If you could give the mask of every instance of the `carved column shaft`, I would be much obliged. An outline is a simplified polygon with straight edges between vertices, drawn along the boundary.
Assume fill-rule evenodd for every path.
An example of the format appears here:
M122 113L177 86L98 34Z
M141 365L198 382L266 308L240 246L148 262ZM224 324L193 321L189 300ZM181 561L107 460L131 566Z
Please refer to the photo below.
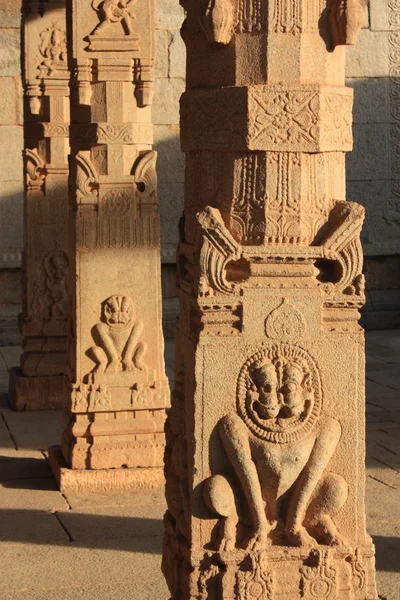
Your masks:
M365 529L364 490L364 345L358 310L364 302L360 233L364 209L345 198L345 152L352 150L352 91L344 86L344 44L353 43L364 13L358 1L345 3L314 0L184 0L187 17L181 32L187 46L187 90L181 101L182 146L186 154L186 190L178 253L180 309L177 331L176 385L167 424L166 493L168 504L165 525L163 568L173 600L301 600L376 600L372 543Z
M133 2L108 1L92 3L72 2L72 48L75 83L72 106L71 161L71 224L70 255L73 259L71 284L73 301L67 372L67 383L72 422L63 436L62 451L68 466L75 470L97 470L97 482L102 480L101 470L126 467L135 471L145 486L160 484L162 477L165 409L169 403L168 384L164 373L160 283L159 222L156 200L156 154L153 150L151 110L154 44L154 12L151 0L133 6ZM121 477L126 478L126 469L121 469ZM135 478L131 471L131 483Z
M26 0L23 6L25 53L25 173L26 177L25 200L25 233L23 263L24 284L23 289L23 310L19 327L24 338L20 370L13 370L11 384L11 395L16 410L59 408L63 407L62 388L66 346L66 325L68 314L68 266L67 245L69 124L70 120L69 93L69 74L67 62L65 1L34 2Z

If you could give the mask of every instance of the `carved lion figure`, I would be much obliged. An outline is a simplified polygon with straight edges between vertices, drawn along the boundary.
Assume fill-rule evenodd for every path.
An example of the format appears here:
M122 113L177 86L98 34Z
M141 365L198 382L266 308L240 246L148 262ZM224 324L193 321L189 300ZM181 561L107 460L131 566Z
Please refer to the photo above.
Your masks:
M93 327L93 338L99 343L88 351L88 355L96 362L95 373L113 373L138 369L142 370L146 367L143 362L143 357L147 346L138 339L143 329L143 323L136 318L132 300L128 296L114 295L105 300L102 305L101 321Z
M271 543L283 543L296 546L323 544L334 545L344 542L332 519L345 503L348 495L348 485L341 475L325 471L341 437L341 424L335 419L321 414L321 390L318 384L318 370L310 362L306 352L283 343L270 351L262 352L246 363L238 385L238 413L229 414L220 420L218 429L226 453L235 475L218 474L205 481L204 496L207 506L221 517L219 550L231 550L237 546L237 526L248 516L250 533L240 544L251 549L260 549Z

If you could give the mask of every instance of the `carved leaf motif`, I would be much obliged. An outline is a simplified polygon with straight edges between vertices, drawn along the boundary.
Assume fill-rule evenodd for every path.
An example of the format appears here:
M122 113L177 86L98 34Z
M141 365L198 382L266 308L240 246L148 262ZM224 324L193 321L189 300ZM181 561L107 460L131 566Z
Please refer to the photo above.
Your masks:
M157 151L151 151L141 156L135 170L135 181L137 185L139 194L142 196L151 196L155 194L157 186L157 173L156 171Z
M303 337L306 331L306 323L303 315L293 306L287 300L283 299L281 305L272 311L266 320L265 326L267 336L272 338L285 340L292 338L299 338Z
M238 600L273 600L274 581L272 572L267 569L267 559L262 554L253 558L253 567L251 571L239 571L237 578Z

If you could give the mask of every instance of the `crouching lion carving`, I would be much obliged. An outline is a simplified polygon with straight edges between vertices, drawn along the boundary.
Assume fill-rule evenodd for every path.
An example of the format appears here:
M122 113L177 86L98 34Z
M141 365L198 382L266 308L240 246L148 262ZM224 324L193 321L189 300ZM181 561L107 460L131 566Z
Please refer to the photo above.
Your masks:
M250 517L251 535L240 544L251 550L258 550L271 543L281 543L296 546L309 546L317 544L338 545L344 542L332 519L348 499L348 486L343 477L326 470L341 437L341 425L336 419L321 414L322 391L317 367L309 355L301 348L287 344L275 344L251 357L242 368L238 384L238 414L229 414L220 420L218 429L226 453L235 473L235 477L218 474L205 481L204 498L209 508L221 517L219 550L233 550L237 545L237 526L244 514ZM240 511L238 497L246 503Z
M136 318L132 300L126 296L113 295L102 303L101 321L93 327L93 337L98 344L88 350L88 355L96 364L94 373L115 373L124 371L143 370L145 366L143 360L147 345L138 340L143 330L143 323Z

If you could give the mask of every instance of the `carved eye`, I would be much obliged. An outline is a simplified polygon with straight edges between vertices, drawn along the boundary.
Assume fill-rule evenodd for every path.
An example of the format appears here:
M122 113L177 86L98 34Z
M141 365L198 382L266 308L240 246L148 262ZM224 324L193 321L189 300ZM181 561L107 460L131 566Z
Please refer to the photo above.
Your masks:
M263 389L265 393L270 393L272 392L272 388L271 384L266 384Z

